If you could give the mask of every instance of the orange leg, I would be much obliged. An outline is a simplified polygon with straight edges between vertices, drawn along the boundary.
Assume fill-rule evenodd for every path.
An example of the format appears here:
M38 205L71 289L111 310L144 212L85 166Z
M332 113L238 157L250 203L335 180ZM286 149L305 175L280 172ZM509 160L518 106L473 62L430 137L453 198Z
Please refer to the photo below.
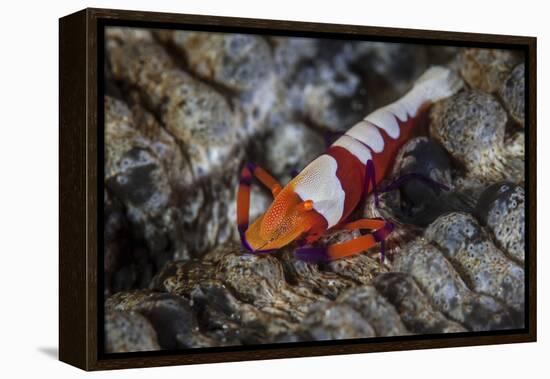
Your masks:
M276 197L283 187L266 171L253 163L247 163L241 171L239 185L237 195L237 223L242 244L251 251L251 249L243 236L249 224L250 192L250 188L253 176L257 178L261 183L270 189L274 197Z
M365 229L376 230L382 228L387 222L382 219L373 218L375 219L362 219L352 222L341 225L336 228L340 229L349 230L351 231L360 229Z
M380 242L383 248L384 241L394 228L393 223L380 219L362 219L357 221L342 225L338 229L352 230L363 229L368 229L373 231L368 234L364 235L349 241L331 245L327 247L305 247L297 249L295 254L296 258L302 260L310 262L323 262L330 261L358 254L370 248Z

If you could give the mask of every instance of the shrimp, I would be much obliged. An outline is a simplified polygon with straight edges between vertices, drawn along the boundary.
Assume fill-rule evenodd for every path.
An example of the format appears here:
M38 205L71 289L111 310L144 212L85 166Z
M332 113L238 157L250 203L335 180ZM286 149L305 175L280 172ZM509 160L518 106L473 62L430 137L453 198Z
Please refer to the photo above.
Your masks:
M380 243L383 250L384 240L393 232L394 224L386 220L377 218L368 218L351 221L347 220L364 197L373 192L388 172L400 147L411 138L418 121L433 103L451 96L461 88L463 82L451 70L440 66L432 66L416 81L411 90L398 100L371 113L341 136L321 155L312 161L287 184L283 186L264 169L253 163L246 164L242 169L237 194L237 223L242 245L251 253L270 253L295 241L300 241L302 246L295 251L295 258L309 262L326 262L358 254ZM250 188L253 178L271 190L274 200L265 213L249 225ZM369 232L354 239L324 247L309 246L329 232L335 230L369 230Z

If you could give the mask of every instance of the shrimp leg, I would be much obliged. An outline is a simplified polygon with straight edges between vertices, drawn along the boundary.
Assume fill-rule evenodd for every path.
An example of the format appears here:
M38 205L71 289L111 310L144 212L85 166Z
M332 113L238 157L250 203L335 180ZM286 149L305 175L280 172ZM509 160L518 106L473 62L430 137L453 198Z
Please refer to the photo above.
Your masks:
M281 185L264 169L253 163L250 162L245 165L241 171L237 196L237 223L242 245L249 250L253 250L249 246L244 237L244 235L249 225L250 193L250 188L252 181L252 176L256 177L259 181L271 191L275 198L281 190Z
M339 229L351 230L366 229L372 230L370 233L345 242L334 244L327 247L303 247L296 250L295 255L297 259L309 262L323 262L330 261L358 254L372 247L378 243L383 244L388 235L394 230L394 224L388 221L381 219L362 219L340 226Z

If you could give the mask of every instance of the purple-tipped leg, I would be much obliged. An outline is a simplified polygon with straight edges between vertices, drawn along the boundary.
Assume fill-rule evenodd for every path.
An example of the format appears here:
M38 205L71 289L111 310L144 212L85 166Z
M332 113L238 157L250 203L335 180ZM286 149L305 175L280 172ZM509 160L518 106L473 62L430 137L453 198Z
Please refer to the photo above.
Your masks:
M254 252L254 251L246 239L245 233L248 226L249 225L239 225L238 227L241 244L244 248L250 252Z
M443 184L436 181L425 175L417 173L408 173L410 174L405 174L395 179L385 187L379 190L379 192L387 192L392 191L397 189L403 185L407 182L415 179L420 180L426 183L431 186L441 190L448 191L449 187Z
M366 164L366 170L365 183L364 194L368 194L369 187L369 183L372 187L372 190L374 194L375 204L375 205L378 209L379 205L378 192L376 186L375 166L372 160L368 160Z
M255 250L249 243L246 238L246 231L249 226L250 194L253 176L261 183L271 190L274 195L281 189L280 184L266 171L257 165L251 162L247 162L242 169L239 180L239 185L237 193L237 202L236 206L237 210L237 220L238 230L242 246L248 251L250 252L259 254L272 252L274 250Z
M294 255L296 259L310 263L317 263L326 262L330 260L327 248L323 247L301 247L295 251Z

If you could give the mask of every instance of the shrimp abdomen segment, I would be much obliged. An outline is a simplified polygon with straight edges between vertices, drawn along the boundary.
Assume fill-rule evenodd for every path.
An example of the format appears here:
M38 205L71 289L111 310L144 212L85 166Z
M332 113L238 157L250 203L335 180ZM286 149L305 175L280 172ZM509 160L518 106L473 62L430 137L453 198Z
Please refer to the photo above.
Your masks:
M336 147L342 147L355 156L361 163L366 164L367 160L371 159L376 167L376 180L377 184L384 176L397 151L413 134L414 127L424 112L433 103L456 93L462 86L462 80L449 69L438 66L434 66L427 70L415 83L411 90L400 99L371 113L350 129L331 146Z

